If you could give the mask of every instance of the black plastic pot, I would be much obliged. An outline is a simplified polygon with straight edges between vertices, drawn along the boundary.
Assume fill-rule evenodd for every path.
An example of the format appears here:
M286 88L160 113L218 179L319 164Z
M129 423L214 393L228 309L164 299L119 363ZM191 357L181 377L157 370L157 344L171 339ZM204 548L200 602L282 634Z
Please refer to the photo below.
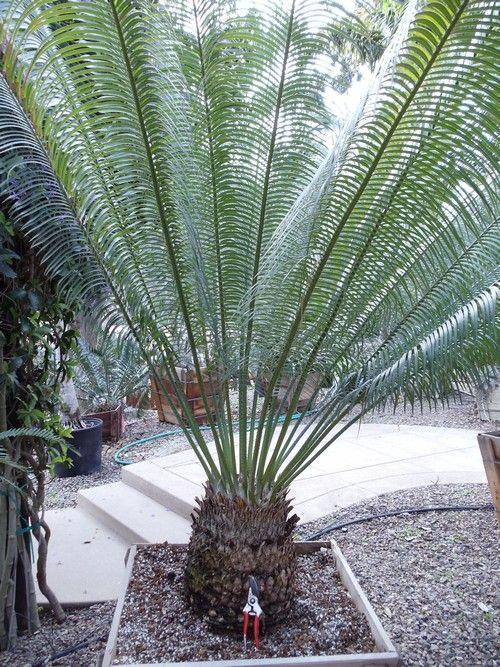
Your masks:
M59 463L55 464L55 476L61 478L92 474L101 468L102 442L102 431L103 423L101 419L95 418L86 418L82 420L86 424L85 428L73 430L72 437L67 439L69 446L68 457L74 464L70 466L65 464Z

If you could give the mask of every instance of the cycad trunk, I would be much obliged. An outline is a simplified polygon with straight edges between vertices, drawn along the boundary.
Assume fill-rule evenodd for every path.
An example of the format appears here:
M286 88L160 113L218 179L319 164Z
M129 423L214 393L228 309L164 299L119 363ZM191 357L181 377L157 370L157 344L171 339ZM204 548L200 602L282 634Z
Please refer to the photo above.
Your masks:
M252 506L239 497L231 498L208 488L193 516L193 529L189 545L186 578L187 589L192 606L212 624L221 627L238 627L242 621L242 611L247 599L249 574L256 578L260 588L260 604L264 612L266 623L272 624L285 618L291 603L295 579L296 561L292 533L298 519L297 515L290 516L290 503L284 496Z

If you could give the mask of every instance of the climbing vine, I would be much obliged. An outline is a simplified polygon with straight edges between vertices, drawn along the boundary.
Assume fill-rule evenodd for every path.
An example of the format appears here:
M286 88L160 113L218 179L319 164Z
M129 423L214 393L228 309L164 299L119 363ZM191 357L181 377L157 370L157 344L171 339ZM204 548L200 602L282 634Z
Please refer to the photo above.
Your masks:
M59 386L72 375L72 363L69 354L76 344L77 332L73 327L74 313L61 298L54 283L47 279L35 254L27 241L8 219L8 205L0 203L0 506L0 613L4 621L0 625L0 648L11 646L21 630L34 631L39 625L32 566L35 557L32 537L37 540L36 575L40 590L47 598L58 620L64 619L64 613L47 582L46 563L50 530L44 518L43 506L47 471L57 462L65 459L67 446L64 439L71 431L61 423Z

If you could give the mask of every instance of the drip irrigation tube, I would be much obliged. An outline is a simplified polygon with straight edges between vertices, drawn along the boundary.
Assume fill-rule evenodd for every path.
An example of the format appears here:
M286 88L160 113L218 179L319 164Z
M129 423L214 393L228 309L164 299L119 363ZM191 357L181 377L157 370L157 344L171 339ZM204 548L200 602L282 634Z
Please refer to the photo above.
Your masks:
M90 645L98 642L103 643L107 641L108 632L102 634L105 623L101 623L98 627L91 632L82 640L61 650L43 658L37 660L31 663L30 667L44 667L52 662L73 654L76 653ZM101 636L97 636L100 632Z
M134 462L122 457L123 453L133 448L152 441L172 436L184 434L185 430L181 428L176 428L133 441L123 446L116 451L114 455L114 461L120 465L128 465ZM310 410L305 413L295 412L291 419L296 421L299 417L303 416L307 417L314 414L317 410ZM277 424L283 423L287 415L283 415L278 418ZM200 426L200 430L205 431L211 430L211 426ZM252 420L247 420L247 432L251 429ZM260 420L254 420L254 427L258 426ZM236 421L231 421L231 428L239 422ZM191 432L191 428L187 430Z
M397 510L366 516L338 523L331 523L308 537L305 541L315 541L327 533L347 527L376 519L386 518L406 514L417 514L429 512L452 511L461 511L494 510L493 504L490 503L481 505L471 505L467 506L463 505L439 506L410 508Z
M98 641L102 643L106 641L106 636L96 638L92 638L83 642L76 644L68 648L31 664L31 667L44 667L55 661L63 657L69 656L81 650Z

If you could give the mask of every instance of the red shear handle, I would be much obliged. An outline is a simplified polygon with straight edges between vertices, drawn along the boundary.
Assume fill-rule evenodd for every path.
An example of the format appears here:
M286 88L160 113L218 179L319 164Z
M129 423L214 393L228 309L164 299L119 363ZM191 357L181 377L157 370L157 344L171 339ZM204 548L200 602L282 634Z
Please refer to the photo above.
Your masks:
M260 620L258 615L252 615L253 621L253 625L254 643L257 650L260 646L259 639L259 632ZM243 637L245 646L246 648L247 635L249 622L249 618L250 614L247 612L243 612Z
M260 621L259 616L255 616L254 619L253 623L254 639L254 643L257 650L260 648L259 641L259 627Z

